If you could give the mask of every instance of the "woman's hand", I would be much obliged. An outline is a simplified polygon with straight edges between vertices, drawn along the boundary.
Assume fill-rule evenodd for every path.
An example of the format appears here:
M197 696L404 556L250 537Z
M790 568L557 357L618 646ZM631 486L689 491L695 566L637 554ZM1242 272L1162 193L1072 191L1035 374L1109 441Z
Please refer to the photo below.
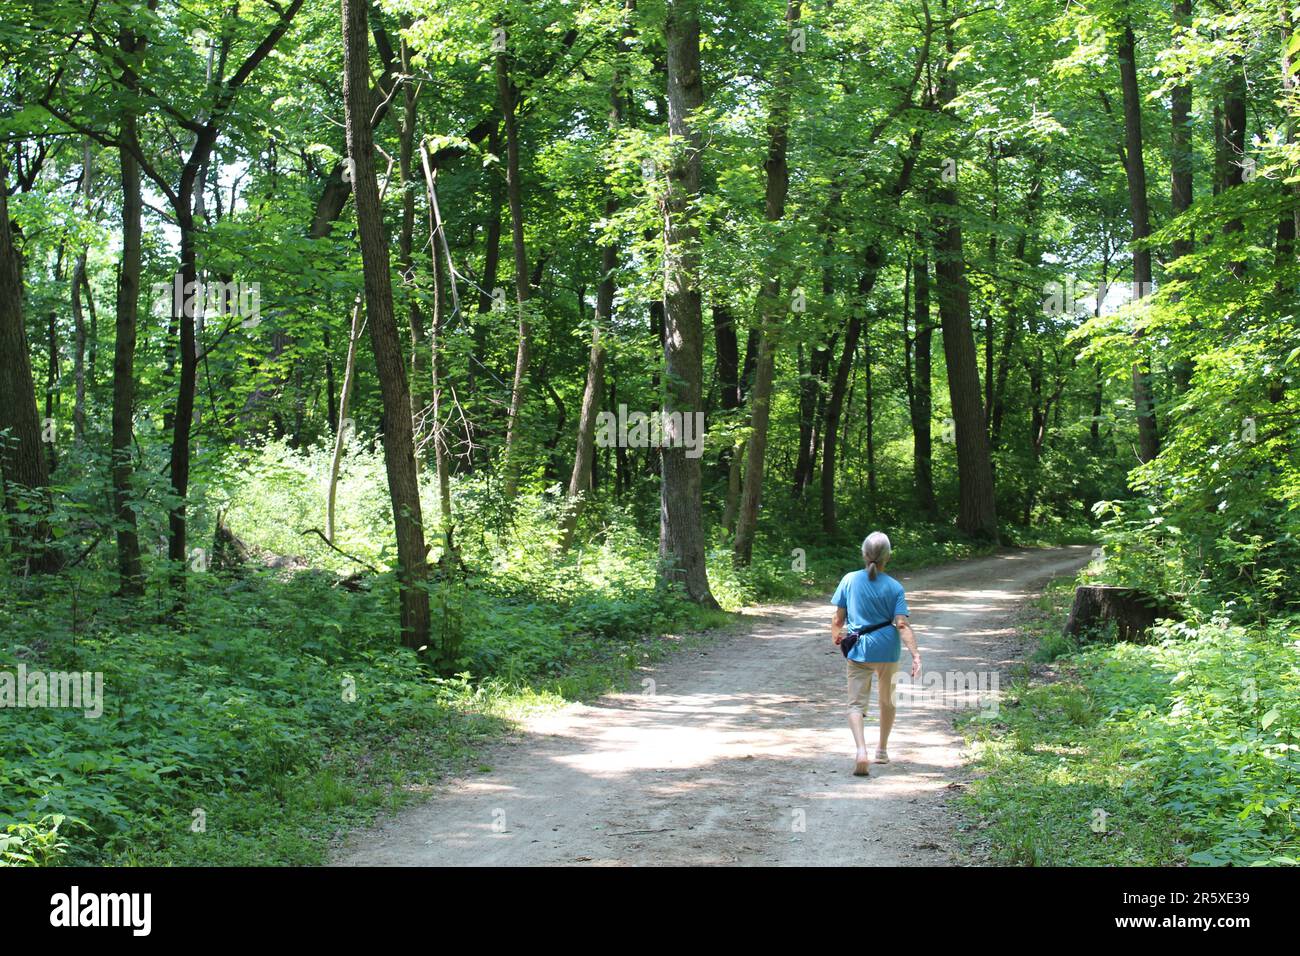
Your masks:
M914 680L920 675L922 666L921 662L921 658L918 652L912 652L912 659L911 676Z
M844 608L837 608L831 623L832 641L834 645L839 646L843 637L845 632L846 616L846 612Z

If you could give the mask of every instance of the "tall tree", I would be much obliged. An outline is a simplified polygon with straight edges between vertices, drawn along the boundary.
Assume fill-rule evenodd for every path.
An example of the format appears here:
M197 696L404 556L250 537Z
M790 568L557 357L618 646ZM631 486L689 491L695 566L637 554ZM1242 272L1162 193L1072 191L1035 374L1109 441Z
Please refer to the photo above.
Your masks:
M1153 279L1151 250L1144 244L1150 233L1150 217L1142 134L1141 99L1137 76L1136 55L1136 41L1130 24L1126 20L1120 33L1118 55L1123 101L1124 145L1121 151L1127 179L1131 222L1133 295L1135 301L1149 294ZM1131 380L1139 434L1138 457L1143 463L1152 460L1160 451L1149 363L1140 357L1132 366ZM1134 338L1140 340L1143 334L1138 329Z
M1194 153L1192 139L1193 87L1185 78L1170 90L1171 119L1170 148L1171 188L1170 216L1176 220L1190 209L1193 201L1193 181ZM1194 247L1191 228L1185 228L1171 241L1170 252L1171 264L1191 253ZM1193 5L1191 0L1173 0L1172 13L1175 26L1185 31L1190 25ZM1172 372L1175 386L1180 393L1188 387L1192 372L1190 362L1181 359L1175 363Z
M135 355L142 266L142 196L136 109L132 101L139 69L138 59L146 41L128 25L121 26L117 43L125 66L119 81L128 94L123 104L117 144L122 196L122 249L116 293L114 360L111 436L111 470L116 533L118 588L123 595L140 595L144 588L135 509L131 498L132 450L135 393ZM155 0L150 1L149 10L154 8Z
M342 27L344 54L343 91L348 152L352 167L357 221L363 264L365 295L371 342L385 411L383 445L398 551L402 642L413 649L428 644L430 628L429 596L427 590L427 556L418 486L408 384L394 309L388 246L385 239L378 185L373 162L374 143L370 120L374 107L370 89L366 0L342 0Z
M989 438L980 391L980 382L972 327L960 208L954 178L943 178L934 191L934 243L936 283L950 399L955 429L959 492L957 526L966 533L995 540L999 535ZM946 57L940 75L938 109L947 113L957 93L957 78L951 67L955 49L952 27L945 27Z
M746 452L744 476L733 551L736 563L743 566L750 564L762 491L776 353L787 305L780 300L781 281L777 268L783 257L775 249L765 262L760 287L758 309L760 315L758 355L751 397L750 435ZM788 0L785 18L786 35L767 126L768 136L764 216L768 223L777 223L785 216L785 205L789 187L788 140L792 92L791 35L801 16L801 0Z
M518 329L516 356L508 410L506 436L503 460L503 493L507 500L513 499L516 493L519 469L518 449L520 422L525 398L526 378L531 357L532 331L528 310L531 293L528 256L525 242L522 187L520 179L520 149L517 110L517 92L511 74L508 47L497 52L495 64L498 97L506 143L507 198L511 219Z
M561 520L561 544L565 550L571 545L585 494L592 490L594 473L596 420L604 387L605 342L601 339L612 317L615 288L614 272L618 264L618 248L614 242L608 241L601 244L600 271L585 383L580 411L574 457L568 488L569 503ZM631 35L630 26L626 26L616 46L616 62L610 84L609 122L611 142L618 133L623 121L624 82L621 71ZM607 222L613 218L619 207L617 195L612 188L607 191L604 208L604 217ZM624 0L624 15L629 17L635 6L635 0Z
M700 284L699 230L695 205L700 195L702 138L693 124L704 102L701 66L698 0L667 0L664 26L669 132L673 148L662 202L664 263L664 390L662 410L666 420L702 414L703 338ZM679 434L674 444L661 450L660 571L667 581L681 585L690 599L708 607L717 607L706 574L700 458L689 456Z

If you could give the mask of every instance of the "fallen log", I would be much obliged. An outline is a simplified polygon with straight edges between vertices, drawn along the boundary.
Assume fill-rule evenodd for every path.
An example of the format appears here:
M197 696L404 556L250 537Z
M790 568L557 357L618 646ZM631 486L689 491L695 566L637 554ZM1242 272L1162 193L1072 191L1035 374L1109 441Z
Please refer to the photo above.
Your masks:
M1067 636L1086 642L1096 638L1113 623L1116 641L1140 642L1158 619L1178 617L1176 609L1168 600L1128 587L1091 585L1077 587L1072 607L1063 632Z

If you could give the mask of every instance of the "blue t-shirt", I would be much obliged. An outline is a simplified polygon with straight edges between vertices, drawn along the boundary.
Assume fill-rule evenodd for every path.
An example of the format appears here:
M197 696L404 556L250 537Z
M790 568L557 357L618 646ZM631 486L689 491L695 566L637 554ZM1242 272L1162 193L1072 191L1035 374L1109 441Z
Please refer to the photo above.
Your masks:
M867 571L863 569L844 575L831 600L832 606L846 609L846 627L854 631L888 620L890 625L860 636L847 658L860 663L871 662L891 662L899 660L901 649L900 635L893 622L897 615L910 615L904 590L899 582L884 572L878 572L874 581L869 578Z

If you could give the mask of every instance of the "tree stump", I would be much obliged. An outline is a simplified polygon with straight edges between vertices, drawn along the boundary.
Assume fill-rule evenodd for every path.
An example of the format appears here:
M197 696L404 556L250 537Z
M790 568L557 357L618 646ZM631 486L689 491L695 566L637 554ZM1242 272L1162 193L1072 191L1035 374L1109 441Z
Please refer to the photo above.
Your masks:
M1117 641L1136 642L1143 638L1157 619L1177 616L1174 608L1165 600L1132 588L1100 585L1077 587L1074 600L1063 634L1087 641L1101 628L1114 623Z
M225 520L224 510L217 517L210 567L213 571L235 574L241 573L250 559L250 553L247 547L231 530Z

